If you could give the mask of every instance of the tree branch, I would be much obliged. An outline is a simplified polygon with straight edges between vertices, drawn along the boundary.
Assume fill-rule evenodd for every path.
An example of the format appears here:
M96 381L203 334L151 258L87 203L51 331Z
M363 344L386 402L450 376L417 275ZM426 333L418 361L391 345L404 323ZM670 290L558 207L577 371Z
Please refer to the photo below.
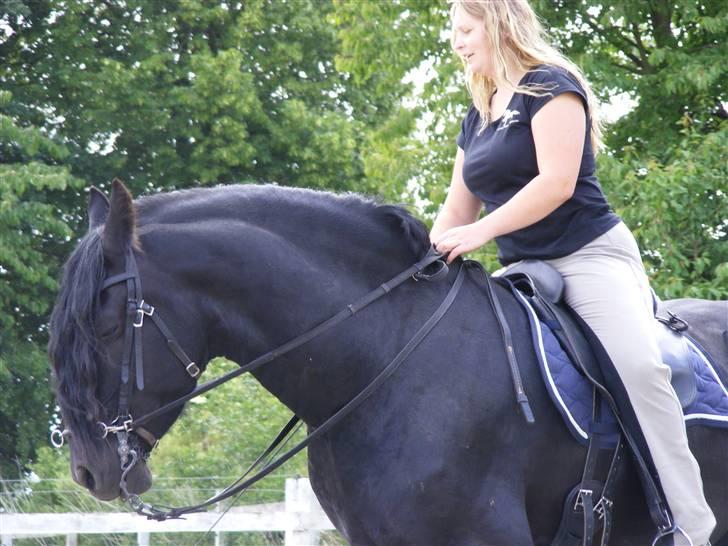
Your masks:
M656 43L658 47L675 46L675 37L672 33L671 23L673 8L669 1L661 0L649 0L650 12L650 19L652 23Z
M622 64L616 61L608 61L611 65L636 75L644 75L644 72L633 66L627 65Z
M643 60L645 64L649 64L648 63L649 52L642 41L639 31L638 26L633 23L631 27L632 34L635 40L636 47L640 54L641 59Z
M648 65L646 61L641 58L634 55L628 49L630 46L640 51L639 45L620 32L612 34L607 32L604 28L600 27L598 23L590 18L584 20L588 26L596 33L606 39L609 43L617 48L625 54L628 58L634 62L637 67L646 72ZM624 47L626 44L627 48Z

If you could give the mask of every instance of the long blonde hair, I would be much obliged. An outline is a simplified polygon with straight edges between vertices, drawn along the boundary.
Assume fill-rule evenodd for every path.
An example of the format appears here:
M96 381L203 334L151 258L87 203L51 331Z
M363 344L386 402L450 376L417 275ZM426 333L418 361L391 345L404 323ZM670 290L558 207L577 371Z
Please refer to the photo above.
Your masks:
M576 78L586 93L589 117L591 122L591 138L592 148L595 155L602 144L601 120L595 95L580 69L548 42L545 30L538 17L526 0L448 0L451 4L451 17L458 7L482 21L492 56L492 61L499 78L508 83L505 85L509 90L534 96L541 96L548 93L549 87L535 85L523 86L513 85L508 73L506 59L510 58L522 73L542 64L563 68ZM496 88L495 81L483 75L472 73L468 64L464 60L466 83L475 107L479 111L482 122L481 130L491 122L490 99Z

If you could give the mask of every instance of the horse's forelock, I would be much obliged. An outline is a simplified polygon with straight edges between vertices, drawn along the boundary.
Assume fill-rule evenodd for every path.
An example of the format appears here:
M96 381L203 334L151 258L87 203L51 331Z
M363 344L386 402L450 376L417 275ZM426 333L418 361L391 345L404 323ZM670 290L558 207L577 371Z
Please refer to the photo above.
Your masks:
M100 289L104 279L104 266L101 239L98 231L92 231L81 241L64 266L61 286L50 320L49 356L52 364L57 400L63 411L67 426L77 435L88 436L96 420L100 419L102 408L96 396L96 391L99 359L103 357L98 349L94 321L99 303Z

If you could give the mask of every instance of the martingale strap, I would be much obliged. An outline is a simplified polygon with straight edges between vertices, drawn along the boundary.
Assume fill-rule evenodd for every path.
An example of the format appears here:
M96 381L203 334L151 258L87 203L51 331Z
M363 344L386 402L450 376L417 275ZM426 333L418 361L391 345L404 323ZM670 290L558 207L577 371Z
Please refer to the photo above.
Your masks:
M376 391L378 387L389 378L443 317L454 301L463 283L466 265L461 264L454 282L441 304L388 365L361 392L296 445L278 458L265 466L253 476L242 482L227 488L219 494L199 504L195 505L164 510L145 503L136 495L130 495L127 500L134 510L150 519L159 520L174 519L190 513L202 511L206 507L228 498L247 488L272 472L315 440L328 432ZM263 455L259 457L246 474L268 455L294 427L299 419L294 416ZM398 283L387 284L386 293ZM294 348L291 346L280 354ZM247 368L261 359L256 359ZM267 360L258 362L260 366Z

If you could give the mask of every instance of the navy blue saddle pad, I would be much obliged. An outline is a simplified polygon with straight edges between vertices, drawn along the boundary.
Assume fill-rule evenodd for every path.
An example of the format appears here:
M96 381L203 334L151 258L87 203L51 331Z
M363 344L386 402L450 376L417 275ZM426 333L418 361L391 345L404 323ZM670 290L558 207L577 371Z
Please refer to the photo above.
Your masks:
M576 368L562 348L549 326L540 320L528 300L517 290L513 290L516 298L523 306L529 319L534 347L547 390L557 409L562 416L568 429L578 442L588 444L590 425L592 418L592 386L583 374ZM691 392L682 398L686 425L698 424L728 428L728 391L721 380L709 355L698 346L696 342L683 333L682 335L688 348L685 357L689 361L680 363L689 375L690 369L695 377L691 384ZM658 323L659 327L669 330L665 325ZM610 412L609 419L614 420ZM670 330L670 335L676 335Z

